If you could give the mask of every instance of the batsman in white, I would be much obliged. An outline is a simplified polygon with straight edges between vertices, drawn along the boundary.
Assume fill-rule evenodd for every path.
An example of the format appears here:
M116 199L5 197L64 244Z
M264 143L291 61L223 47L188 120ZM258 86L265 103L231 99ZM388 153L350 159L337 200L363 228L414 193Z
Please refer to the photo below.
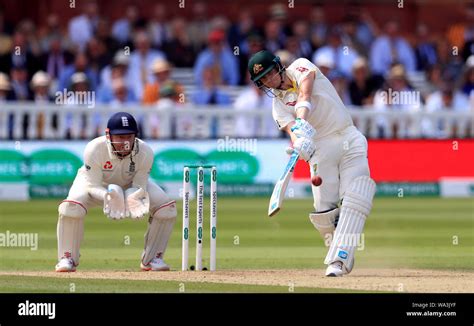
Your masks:
M253 55L249 62L248 67L252 81L273 98L273 116L280 130L284 130L290 135L293 146L288 152L295 150L299 153L299 157L309 163L312 175L316 173L324 180L319 187L312 186L315 211L309 215L311 222L321 235L329 249L324 263L328 265L325 276L340 276L350 273L354 264L354 255L357 243L352 239L359 239L371 209L376 186L370 175L367 156L367 141L363 134L356 129L348 112L333 86L315 65L305 58L298 58L286 68L281 63L279 58L270 52L264 50Z
M163 258L176 218L177 213L175 201L171 200L161 188L149 179L154 156L152 149L144 142L136 137L138 132L137 124L133 116L125 112L117 112L108 121L105 136L98 137L87 144L84 154L84 164L79 170L67 198L61 202L58 209L59 217L57 228L58 248L58 263L56 267L56 272L74 272L79 263L80 253L80 247L84 232L84 220L89 208L103 204L104 213L109 219L116 220L127 218L140 219L149 214L148 229L145 235L145 243L141 261L141 270L164 271L169 270L169 266L164 262Z

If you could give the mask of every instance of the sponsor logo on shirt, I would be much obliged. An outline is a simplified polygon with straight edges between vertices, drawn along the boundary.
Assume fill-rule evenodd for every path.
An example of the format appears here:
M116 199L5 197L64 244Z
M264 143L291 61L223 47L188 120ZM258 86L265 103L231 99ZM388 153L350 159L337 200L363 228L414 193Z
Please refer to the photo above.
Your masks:
M296 106L294 105L298 102L296 101L290 101L292 102L287 102L284 104L291 106Z
M110 161L108 161L104 164L103 169L106 170L110 170L114 167L113 166Z
M308 70L307 68L303 67L297 67L296 70L302 72L304 72Z

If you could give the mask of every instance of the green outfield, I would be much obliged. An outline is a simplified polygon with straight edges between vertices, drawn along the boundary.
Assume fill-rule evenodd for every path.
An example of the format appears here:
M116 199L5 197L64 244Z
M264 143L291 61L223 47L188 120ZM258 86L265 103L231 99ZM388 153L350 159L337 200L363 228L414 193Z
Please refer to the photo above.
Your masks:
M0 202L0 233L38 233L38 250L14 247L0 247L0 292L71 292L70 283L74 282L75 292L179 292L181 284L179 276L192 274L192 279L182 276L186 283L186 292L289 292L288 285L260 284L257 277L253 283L246 279L240 284L233 279L229 282L206 282L205 277L210 276L211 272L201 272L175 273L175 279L163 279L156 273L149 279L144 279L143 274L151 274L138 271L146 224L146 220L136 221L128 220L112 221L103 216L100 208L90 210L86 218L85 233L78 272L67 276L57 276L47 272L52 271L56 262L56 240L57 200L35 200L28 202ZM474 203L472 199L404 198L375 198L373 212L366 223L364 249L357 252L355 270L382 270L408 269L447 272L473 273L474 269ZM322 270L326 250L320 237L308 219L308 214L312 208L311 200L286 200L284 208L275 218L266 217L268 198L219 198L218 205L217 275L226 276L225 272L241 271L244 279L246 270L252 271L252 275L265 270L297 271L302 274ZM165 258L173 270L181 270L181 206L178 202L179 214ZM308 286L302 283L293 292L331 292L344 291L344 284L337 289L323 286ZM80 278L81 273L90 272L113 272L115 276L109 279ZM194 259L195 223L194 217L191 221L190 259ZM204 238L204 266L208 266L208 228ZM120 278L120 271L126 275L138 275L137 279ZM205 226L208 222L208 200L206 203ZM30 271L30 275L20 275Z

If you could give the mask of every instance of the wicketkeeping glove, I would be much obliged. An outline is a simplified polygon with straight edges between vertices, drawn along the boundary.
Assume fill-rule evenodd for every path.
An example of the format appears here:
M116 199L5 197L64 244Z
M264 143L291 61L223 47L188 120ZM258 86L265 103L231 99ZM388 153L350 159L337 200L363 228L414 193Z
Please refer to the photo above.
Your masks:
M108 187L107 192L104 198L104 206L103 211L106 216L111 219L122 219L126 217L125 204L123 189L119 186L111 183Z
M144 217L149 211L150 202L148 193L142 188L130 188L125 191L125 195L126 215L134 219L140 219Z

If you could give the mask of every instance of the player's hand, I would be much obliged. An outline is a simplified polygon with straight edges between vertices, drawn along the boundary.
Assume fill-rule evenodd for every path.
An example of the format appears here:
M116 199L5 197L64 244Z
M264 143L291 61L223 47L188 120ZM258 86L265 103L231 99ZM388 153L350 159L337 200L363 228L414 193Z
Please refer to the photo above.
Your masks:
M108 186L107 192L104 199L104 207L103 211L106 216L111 219L122 219L126 217L125 206L124 194L122 188L117 185L112 184Z
M306 138L302 137L304 138L299 138L294 141L293 144L293 149L297 151L302 159L308 162L310 160L314 153L316 149L314 142L310 139Z
M150 203L148 193L142 188L128 188L125 193L126 215L134 219L140 219L144 217L149 211L149 207Z
M296 137L299 138L304 138L313 139L316 135L316 131L307 121L303 119L298 118L295 120L295 124L291 127L291 130Z

